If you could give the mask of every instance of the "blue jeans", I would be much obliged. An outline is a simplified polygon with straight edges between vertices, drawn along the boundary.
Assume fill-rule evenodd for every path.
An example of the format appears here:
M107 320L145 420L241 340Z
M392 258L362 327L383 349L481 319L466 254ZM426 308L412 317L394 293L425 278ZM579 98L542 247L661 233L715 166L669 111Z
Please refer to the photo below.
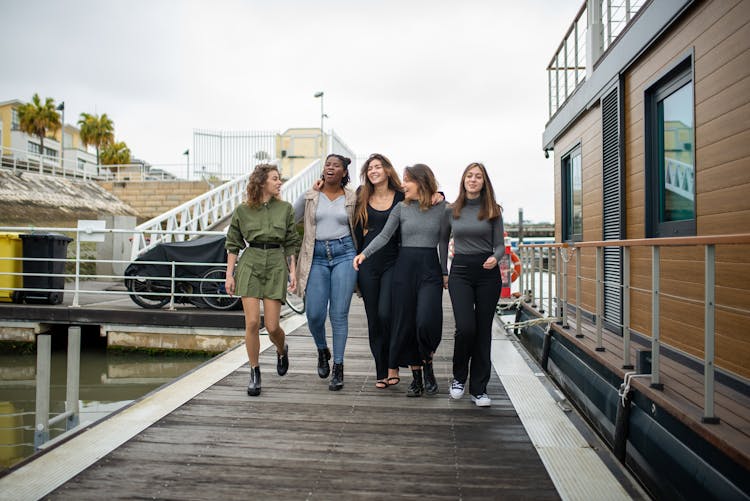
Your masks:
M348 236L339 239L326 241L316 240L311 268L308 279L305 294L308 325L318 349L327 348L325 328L326 315L329 314L332 330L334 363L342 364L348 333L348 314L358 272L353 267L353 259L356 254L352 238Z

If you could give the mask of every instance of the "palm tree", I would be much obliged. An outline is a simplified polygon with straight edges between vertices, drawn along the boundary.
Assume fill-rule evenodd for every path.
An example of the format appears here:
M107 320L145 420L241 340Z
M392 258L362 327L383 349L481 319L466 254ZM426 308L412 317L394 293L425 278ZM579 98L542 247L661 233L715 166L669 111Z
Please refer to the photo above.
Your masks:
M40 141L40 155L44 155L44 140L48 131L54 134L61 126L61 121L60 116L56 110L54 102L52 98L47 97L43 104L36 92L32 98L32 102L23 104L18 109L19 125L21 130L27 134L39 137Z
M86 145L91 145L96 148L97 164L99 166L100 149L105 146L114 142L114 123L105 113L100 116L95 114L81 113L79 121L81 141Z
M124 141L110 143L104 146L101 152L101 160L103 165L120 165L129 164L131 159L131 152Z

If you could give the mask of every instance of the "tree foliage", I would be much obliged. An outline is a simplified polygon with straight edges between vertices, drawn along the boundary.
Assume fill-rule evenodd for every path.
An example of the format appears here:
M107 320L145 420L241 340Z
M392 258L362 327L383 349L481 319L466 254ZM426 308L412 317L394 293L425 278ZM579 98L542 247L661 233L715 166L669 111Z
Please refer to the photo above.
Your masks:
M59 114L55 108L54 100L48 96L42 104L39 94L35 93L32 98L32 101L19 106L18 110L19 124L21 130L27 134L37 136L40 140L40 148L41 154L44 154L44 140L48 132L55 133L61 126L61 119Z
M116 141L108 144L104 146L101 152L101 161L102 165L120 165L129 164L131 159L131 152L124 141Z
M100 164L100 150L104 147L114 142L114 123L106 114L98 115L97 114L81 113L78 123L80 130L81 141L86 145L94 146L96 150L97 164Z

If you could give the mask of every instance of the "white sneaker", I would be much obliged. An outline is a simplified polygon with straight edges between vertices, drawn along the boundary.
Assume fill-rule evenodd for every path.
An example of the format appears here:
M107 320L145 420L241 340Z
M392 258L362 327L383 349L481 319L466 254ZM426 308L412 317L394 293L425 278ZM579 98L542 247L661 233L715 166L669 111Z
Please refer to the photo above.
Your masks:
M453 379L450 388L450 397L457 400L462 398L464 394L465 390L464 384L460 383L455 379Z
M491 404L491 400L486 393L479 395L471 395L471 399L477 407L489 407Z

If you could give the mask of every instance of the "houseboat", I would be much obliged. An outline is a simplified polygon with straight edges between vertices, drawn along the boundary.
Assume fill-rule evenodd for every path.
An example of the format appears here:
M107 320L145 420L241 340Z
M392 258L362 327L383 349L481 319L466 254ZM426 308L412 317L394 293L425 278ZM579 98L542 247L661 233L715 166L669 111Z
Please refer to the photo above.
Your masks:
M545 155L554 154L556 224L554 245L521 245L524 299L516 315L517 335L631 471L656 499L748 499L750 492L750 372L750 214L750 0L669 0L633 1L587 0L577 13L548 65L549 115L541 141ZM557 256L540 275L540 249Z

